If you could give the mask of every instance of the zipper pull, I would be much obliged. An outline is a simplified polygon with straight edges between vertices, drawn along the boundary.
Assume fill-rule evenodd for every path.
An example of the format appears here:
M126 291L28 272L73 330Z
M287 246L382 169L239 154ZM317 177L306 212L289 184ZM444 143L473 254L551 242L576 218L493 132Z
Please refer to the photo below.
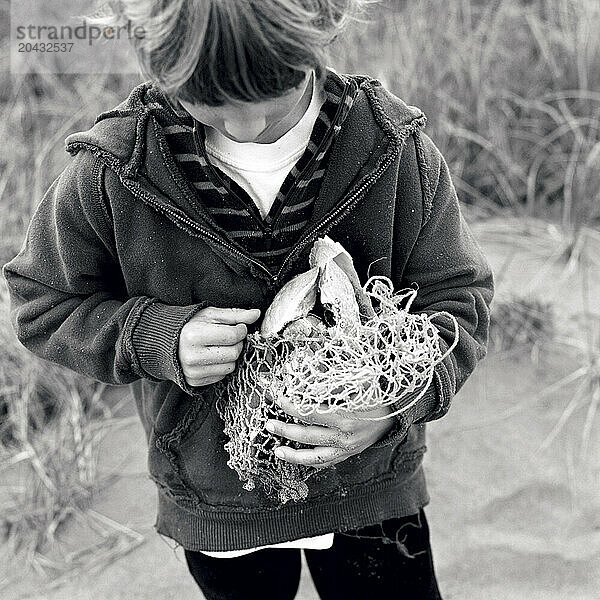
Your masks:
M271 250L272 246L273 238L273 229L271 225L267 225L264 229L265 241L265 246L266 250Z
M274 295L275 291L276 288L279 280L277 276L271 276L270 280L267 284L267 287L270 294Z

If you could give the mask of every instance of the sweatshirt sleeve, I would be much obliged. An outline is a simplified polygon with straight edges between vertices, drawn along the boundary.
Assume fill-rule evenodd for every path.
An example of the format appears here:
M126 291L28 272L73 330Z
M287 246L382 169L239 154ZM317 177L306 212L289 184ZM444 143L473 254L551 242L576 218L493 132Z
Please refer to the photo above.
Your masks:
M488 338L490 306L494 290L493 276L489 264L464 219L446 162L435 145L425 134L415 134L416 155L423 198L422 225L402 272L396 274L396 281L400 282L398 289L417 286L418 291L410 312L430 314L446 311L457 320L459 328L458 343L449 355L436 366L433 381L421 399L410 409L398 415L395 425L377 445L384 445L402 438L412 424L435 420L446 414L452 399L486 353ZM444 354L454 342L455 328L451 318L441 316L432 320L439 332L441 350Z
M16 334L22 344L39 357L65 366L79 373L110 384L125 384L141 378L155 380L172 380L188 393L194 394L194 389L186 384L177 356L178 337L182 327L204 304L183 307L166 305L149 296L128 296L114 245L110 214L103 193L103 163L90 152L80 151L51 185L33 215L22 247L17 256L4 266L3 272L9 289L11 318Z

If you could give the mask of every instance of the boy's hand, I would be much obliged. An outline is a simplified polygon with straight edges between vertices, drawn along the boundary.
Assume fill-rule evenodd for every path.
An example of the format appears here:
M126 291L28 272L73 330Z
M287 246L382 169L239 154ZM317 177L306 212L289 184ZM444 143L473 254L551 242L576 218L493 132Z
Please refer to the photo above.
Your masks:
M316 447L308 449L296 449L286 446L279 447L276 451L277 456L291 463L300 464L317 467L326 467L331 466L361 452L382 438L393 426L393 418L378 420L366 420L361 417L379 417L392 413L391 407L382 407L358 413L342 410L324 414L314 413L309 416L302 416L288 399L277 398L277 405L288 414L301 420L308 424L296 424L273 420L267 421L267 429L280 436Z
M243 348L243 341L247 334L246 324L250 324L256 321L260 315L260 309L219 308L210 306L199 311L183 327L180 334L178 350L178 357L187 383L191 386L203 386L217 382L235 369L235 363Z

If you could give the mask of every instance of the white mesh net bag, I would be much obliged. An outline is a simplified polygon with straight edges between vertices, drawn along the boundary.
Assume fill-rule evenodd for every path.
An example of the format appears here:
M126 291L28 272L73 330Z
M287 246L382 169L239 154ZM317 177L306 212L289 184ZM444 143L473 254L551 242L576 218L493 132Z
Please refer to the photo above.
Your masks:
M458 340L458 326L455 318L447 313L431 315L409 313L417 292L413 289L394 292L391 279L376 275L361 286L350 256L341 245L326 237L316 241L311 252L310 270L295 277L282 288L265 314L260 331L248 335L236 371L216 384L217 408L224 422L224 430L229 439L225 446L229 455L228 465L237 472L246 489L253 489L258 481L266 492L283 503L305 499L308 494L307 481L319 468L292 464L276 457L273 450L283 444L296 448L310 447L269 432L264 428L268 419L275 419L287 422L300 422L280 409L272 400L281 395L291 401L302 416L344 409L359 412L394 404L394 410L388 418L407 410L419 400L433 379L434 368L454 347ZM455 324L455 341L444 355L440 348L438 331L433 323L434 317L444 314Z

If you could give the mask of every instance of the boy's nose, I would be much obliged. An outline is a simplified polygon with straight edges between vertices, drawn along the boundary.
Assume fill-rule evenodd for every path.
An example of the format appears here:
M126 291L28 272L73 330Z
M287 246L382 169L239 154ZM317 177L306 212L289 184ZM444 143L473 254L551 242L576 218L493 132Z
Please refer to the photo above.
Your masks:
M260 117L256 117L251 120L243 120L239 119L233 120L224 120L224 127L229 135L239 142L247 142L254 141L266 128L266 118L264 115Z

